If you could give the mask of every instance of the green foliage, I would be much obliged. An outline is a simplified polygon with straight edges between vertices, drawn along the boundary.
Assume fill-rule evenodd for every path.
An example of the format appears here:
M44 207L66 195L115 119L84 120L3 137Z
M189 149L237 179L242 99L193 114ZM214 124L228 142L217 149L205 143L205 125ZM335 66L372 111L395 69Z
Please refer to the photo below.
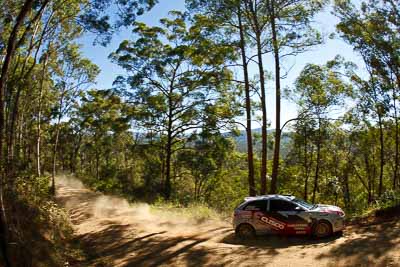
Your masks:
M284 1L269 1L267 0L262 2L261 6L259 8L267 14L267 24L271 24L271 20L275 20L277 30L276 33L276 48L274 48L274 44L271 38L269 38L268 45L268 50L272 51L277 48L279 51L279 57L295 56L306 51L311 47L322 43L323 41L321 34L312 24L313 17L327 5L329 1L325 0L310 1L306 0ZM268 35L271 36L272 32Z
M296 81L296 86L295 93L299 95L298 104L301 108L307 111L311 115L315 115L320 116L328 113L333 108L344 104L344 97L353 91L351 84L347 83L343 80L345 66L343 62L343 59L337 56L334 60L327 62L324 66L312 64L306 65L300 74Z
M54 203L49 193L49 177L38 177L31 176L27 177L19 177L16 181L16 188L14 202L15 218L18 222L15 229L18 233L15 240L18 253L12 255L18 263L23 265L28 263L38 267L43 266L64 266L67 256L70 252L66 245L72 234L72 229L67 214Z
M220 221L229 218L227 217L231 215L227 213L226 214L219 212L205 204L199 203L191 203L187 205L183 205L180 203L166 202L161 199L150 206L150 210L156 214L158 214L162 217L165 213L168 217L179 218L183 221L188 221L188 223L194 223L194 224L212 220Z
M380 209L386 209L392 207L399 206L400 204L400 191L388 190L378 199L376 201L375 208L379 210Z
M132 116L136 121L141 130L149 133L157 139L156 145L164 147L162 154L164 167L161 180L165 179L165 194L168 199L171 193L171 181L172 159L178 150L183 149L190 141L190 131L198 130L207 131L217 131L218 119L229 119L232 115L228 102L222 103L222 98L227 90L231 72L222 65L230 58L234 50L207 37L207 27L203 25L204 19L200 17L190 18L187 14L176 11L172 11L171 18L160 19L161 27L150 27L142 23L135 23L133 31L137 37L134 41L123 41L117 51L111 55L112 59L129 72L127 77L118 77L114 84L120 93L130 103L134 103Z
M83 90L94 81L100 70L89 60L82 57L80 47L74 43L85 32L95 32L104 45L110 38L112 33L120 27L129 25L136 17L152 7L157 1L116 0L111 3L103 0L51 1L22 1L6 0L1 2L0 17L0 45L1 55L0 94L0 190L1 212L0 216L1 254L0 265L7 264L6 259L9 255L12 265L25 266L64 266L62 245L67 226L66 218L50 199L48 192L48 178L43 178L41 174L52 169L54 179L58 163L64 170L67 160L72 171L76 165L83 135L75 122L72 126L62 118L71 117L70 111L78 105ZM108 13L117 6L121 8L118 16L111 19ZM59 139L64 143L59 146ZM6 255L7 246L10 253ZM110 119L115 119L113 113ZM12 247L15 242L17 247Z
M79 23L84 26L85 30L95 33L97 37L95 41L105 46L109 43L114 32L122 27L131 25L136 19L136 17L141 15L146 11L150 10L158 1L156 0L115 0L111 1L107 0L84 0L80 2L82 9L77 18ZM109 16L112 12L117 16Z

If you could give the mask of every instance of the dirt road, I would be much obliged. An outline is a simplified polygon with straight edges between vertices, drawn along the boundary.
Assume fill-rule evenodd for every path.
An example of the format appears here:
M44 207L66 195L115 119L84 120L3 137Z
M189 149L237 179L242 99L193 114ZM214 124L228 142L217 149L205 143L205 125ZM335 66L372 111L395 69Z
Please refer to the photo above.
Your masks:
M396 266L400 266L400 221L395 221L364 227L353 227L346 230L343 236L322 240L316 240L306 237L259 237L255 240L250 242L243 242L236 239L229 223L221 221L211 221L201 222L188 218L179 218L176 214L169 211L155 211L145 204L129 205L125 200L96 193L84 188L80 183L75 180L64 179L58 183L58 201L67 209L74 227L75 235L88 257L84 262L71 264L74 266L236 266Z

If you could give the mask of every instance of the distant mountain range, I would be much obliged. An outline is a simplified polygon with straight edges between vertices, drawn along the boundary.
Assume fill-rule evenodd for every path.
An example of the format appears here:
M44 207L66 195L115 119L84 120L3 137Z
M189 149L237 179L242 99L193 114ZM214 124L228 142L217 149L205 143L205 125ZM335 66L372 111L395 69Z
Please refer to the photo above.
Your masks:
M231 133L225 133L224 135L227 137L231 137L235 140L237 149L240 152L247 152L247 140L246 131L242 130L238 136L234 135ZM292 132L283 132L281 139L281 156L285 157L289 151L291 145L292 137L291 139ZM253 141L254 153L260 153L262 148L261 128L257 128L252 130ZM275 131L271 129L267 131L268 135L268 149L267 147L268 155L268 159L272 159L273 153L273 145L275 137L274 135Z
M233 138L236 144L236 148L238 152L247 153L247 139L245 130L241 130L238 135L231 133L233 132L226 132L221 134L227 138L229 137ZM281 156L284 157L287 155L291 147L292 139L292 132L283 132L281 139ZM254 154L261 154L262 146L262 137L261 128L252 129L253 144ZM275 130L270 129L266 132L268 132L268 145L267 149L268 155L268 159L272 159L273 155L273 146L275 135L274 137ZM137 138L141 139L142 142L147 143L149 140L145 133L136 132L131 133ZM156 139L158 137L152 137Z

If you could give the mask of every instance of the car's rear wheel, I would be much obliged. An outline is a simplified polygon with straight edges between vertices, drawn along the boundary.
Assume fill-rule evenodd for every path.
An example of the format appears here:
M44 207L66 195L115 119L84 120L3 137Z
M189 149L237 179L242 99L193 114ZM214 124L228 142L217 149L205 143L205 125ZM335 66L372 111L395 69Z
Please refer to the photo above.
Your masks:
M253 239L255 236L255 231L253 227L251 225L247 224L240 224L236 229L236 235L241 239Z
M316 225L314 229L314 235L319 238L323 238L332 235L332 227L330 223L326 221L319 221Z

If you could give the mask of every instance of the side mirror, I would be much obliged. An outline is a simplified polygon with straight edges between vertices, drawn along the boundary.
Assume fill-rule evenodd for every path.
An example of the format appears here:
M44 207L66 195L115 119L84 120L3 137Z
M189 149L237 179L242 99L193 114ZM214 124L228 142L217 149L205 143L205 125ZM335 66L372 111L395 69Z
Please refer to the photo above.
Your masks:
M301 212L299 211L303 211L305 210L300 207L298 205L295 209L295 211Z

